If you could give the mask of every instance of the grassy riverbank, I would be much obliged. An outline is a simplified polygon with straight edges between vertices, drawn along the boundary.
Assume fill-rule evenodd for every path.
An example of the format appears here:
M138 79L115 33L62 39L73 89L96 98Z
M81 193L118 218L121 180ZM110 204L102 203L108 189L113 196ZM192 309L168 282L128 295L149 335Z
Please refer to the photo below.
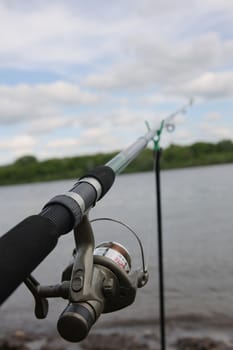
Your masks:
M19 158L12 164L0 167L0 185L46 181L73 178L77 178L96 166L104 164L119 152L114 153L98 154L92 155L58 159L51 159L44 161L38 161L35 157L30 155ZM224 140L215 144L200 142L187 146L172 145L163 150L163 155L161 161L161 165L162 169L169 169L216 164L233 163L233 142L229 140ZM150 171L153 165L152 152L149 148L141 153L139 157L132 162L124 171L127 173Z

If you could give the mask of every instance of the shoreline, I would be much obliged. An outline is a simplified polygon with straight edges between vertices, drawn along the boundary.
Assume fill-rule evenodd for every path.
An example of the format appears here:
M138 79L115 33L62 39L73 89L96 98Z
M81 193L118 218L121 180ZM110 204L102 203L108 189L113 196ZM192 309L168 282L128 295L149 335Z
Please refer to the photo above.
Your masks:
M82 343L71 343L64 341L55 331L41 332L28 332L22 328L0 336L0 350L75 350L126 350L130 349L139 350L151 350L160 349L160 332L158 320L146 320L141 322L130 320L132 321L118 322L114 324L101 325L93 327L88 336ZM172 350L209 350L213 349L218 350L233 349L233 318L219 318L208 318L195 315L185 315L187 316L174 317L168 318L166 323L167 349Z
M126 334L115 331L108 334L104 334L101 332L93 332L83 341L79 343L70 343L64 340L57 335L45 334L40 335L31 333L25 333L21 330L18 330L6 336L0 337L0 350L83 350L151 350L160 349L159 334L152 329L146 329L129 334ZM221 333L213 334L206 331L205 334L179 334L174 338L166 337L166 350L172 350L233 350L233 335Z
M33 183L47 182L72 179L78 178L92 169L101 164L105 164L119 153L117 150L116 152L92 154L72 157L56 158L44 160L38 160L34 155L26 155L16 159L13 163L0 166L0 186L4 186ZM233 144L230 140L223 140L215 144L200 142L187 146L171 145L167 148L163 150L163 156L161 159L161 170L172 170L208 166L233 164L233 158L232 154ZM134 162L130 163L124 171L125 174L132 174L151 171L153 170L153 166L152 149L147 148L134 159Z

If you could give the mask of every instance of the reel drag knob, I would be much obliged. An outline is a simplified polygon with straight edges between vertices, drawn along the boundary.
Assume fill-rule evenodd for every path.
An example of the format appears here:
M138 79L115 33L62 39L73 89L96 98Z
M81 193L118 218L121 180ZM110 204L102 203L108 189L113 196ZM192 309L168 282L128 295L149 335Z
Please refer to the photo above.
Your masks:
M95 312L91 305L86 302L82 302L84 303L70 304L68 305L61 315L58 321L57 326L58 331L62 338L68 341L73 342L79 342L86 338L88 334L90 329L95 322L98 317Z

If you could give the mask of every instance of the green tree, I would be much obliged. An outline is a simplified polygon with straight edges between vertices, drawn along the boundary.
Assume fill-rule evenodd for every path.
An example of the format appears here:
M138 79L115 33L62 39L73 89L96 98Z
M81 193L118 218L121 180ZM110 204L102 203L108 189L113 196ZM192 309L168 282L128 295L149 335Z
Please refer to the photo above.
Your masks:
M26 165L33 164L37 163L37 158L35 156L31 155L26 155L24 156L23 156L17 159L15 162L16 165Z
M217 150L224 152L232 152L233 150L233 142L230 140L223 140L219 142L218 142L216 146Z

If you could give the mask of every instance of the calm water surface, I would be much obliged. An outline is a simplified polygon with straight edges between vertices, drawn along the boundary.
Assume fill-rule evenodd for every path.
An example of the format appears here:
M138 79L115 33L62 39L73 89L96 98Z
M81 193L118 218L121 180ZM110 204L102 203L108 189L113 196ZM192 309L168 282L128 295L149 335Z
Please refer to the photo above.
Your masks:
M233 174L233 165L226 165L167 171L162 172L163 219L164 239L166 302L166 312L168 317L195 315L216 318L233 317L233 188L232 184ZM102 201L91 211L91 218L104 216L120 219L133 227L139 234L145 247L145 252L150 274L150 280L145 288L138 291L136 302L125 310L109 315L102 315L97 326L106 325L110 322L133 320L138 322L158 319L157 256L154 182L154 173L141 173L143 174L122 175L117 178L114 186ZM68 180L56 182L0 187L0 210L1 214L0 231L2 235L25 217L39 212L45 203L53 196L68 190L75 181ZM1 308L0 326L1 332L18 328L41 331L55 328L57 319L66 304L65 300L52 300L48 318L43 321L35 320L33 313L33 299L23 284ZM57 247L33 274L44 284L58 283L63 269L70 260L73 244L73 238L71 234L61 238ZM96 243L113 239L126 245L132 256L136 267L140 266L140 254L136 243L129 233L114 224L95 223Z

